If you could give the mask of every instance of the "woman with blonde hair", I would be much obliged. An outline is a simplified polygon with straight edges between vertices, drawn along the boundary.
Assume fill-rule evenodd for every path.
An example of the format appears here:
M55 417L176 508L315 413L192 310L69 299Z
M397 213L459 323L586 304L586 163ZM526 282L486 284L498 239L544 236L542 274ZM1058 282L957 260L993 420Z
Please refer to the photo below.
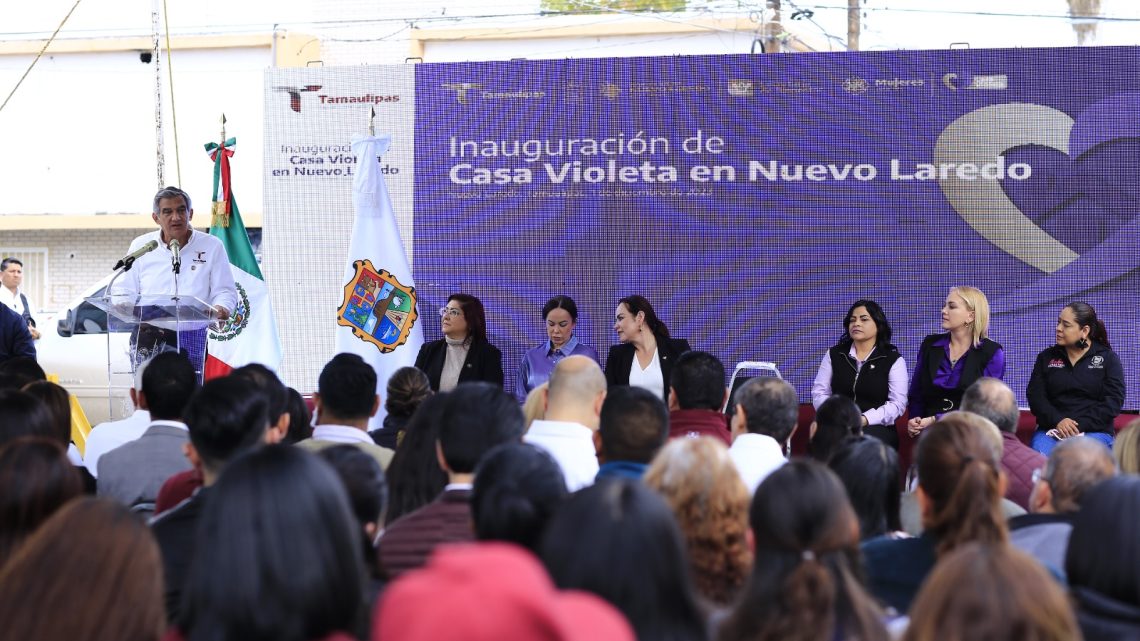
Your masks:
M961 547L941 560L923 586L912 609L909 625L904 636L903 641L1004 641L1011 639L1026 641L1069 641L1082 638L1072 606L1058 582L1033 558L1010 546L972 543Z
M960 546L972 542L1007 545L1009 536L1001 504L1006 487L1006 478L1000 464L1002 449L1001 438L993 424L981 417L964 412L953 412L942 417L926 430L919 441L915 458L918 476L917 499L924 529L922 536L898 540L885 535L863 543L869 587L880 600L902 613L907 611L921 584L938 560Z
M711 437L673 439L655 456L642 481L663 496L673 512L685 538L697 592L711 605L722 607L730 604L747 578L752 562L752 555L747 542L749 494L723 444Z
M928 335L923 341L919 350L908 396L909 412L908 432L912 437L931 425L939 415L958 409L964 392L973 382L982 377L1003 378L1005 370L1005 358L1002 346L988 337L990 311L987 299L979 289L966 286L950 288L941 311L943 333Z
M1118 435L1112 448L1113 454L1121 473L1130 474L1140 474L1140 418L1130 422Z

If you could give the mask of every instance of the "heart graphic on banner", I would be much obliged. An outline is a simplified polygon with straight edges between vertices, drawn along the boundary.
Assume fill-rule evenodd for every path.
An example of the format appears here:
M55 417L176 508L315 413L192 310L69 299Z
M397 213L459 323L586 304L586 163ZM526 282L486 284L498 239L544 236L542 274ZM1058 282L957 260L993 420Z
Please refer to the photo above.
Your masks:
M1007 165L1021 161L1033 166L1033 175L1028 180L961 180L955 176L939 181L944 194L964 221L997 247L1048 275L1011 293L1009 303L1017 308L1063 298L1091 288L1135 269L1140 231L1140 163L1140 92L1125 92L1100 101L1086 108L1075 121L1059 110L1037 105L1013 103L984 107L964 115L945 129L934 147L936 162L991 164L999 154L1005 157ZM1068 286L1058 291L1060 277Z
M979 167L993 163L1011 148L1026 145L1038 145L1068 154L1070 132L1074 122L1067 114L1049 107L1022 103L1008 103L983 107L961 116L945 128L935 143L934 156L936 164L972 164ZM1040 227L1022 212L1006 193L999 180L982 178L967 180L952 174L939 180L939 185L950 204L970 226L995 246L1025 263L1047 273L1053 273L1077 259L1079 255Z

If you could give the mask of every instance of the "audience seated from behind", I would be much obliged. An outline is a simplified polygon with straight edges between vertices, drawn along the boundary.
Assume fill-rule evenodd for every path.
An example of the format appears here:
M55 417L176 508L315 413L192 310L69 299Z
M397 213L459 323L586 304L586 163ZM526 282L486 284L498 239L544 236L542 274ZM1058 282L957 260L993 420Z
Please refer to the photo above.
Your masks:
M1001 464L1009 482L1004 497L1028 511L1030 493L1033 488L1032 473L1045 465L1045 457L1019 440L1015 434L1020 414L1013 391L1002 380L985 377L976 381L964 392L961 404L961 410L979 415L991 421L1001 432L1003 447Z
M701 436L709 436L719 439L727 446L731 445L732 440L726 415L722 411L728 399L728 391L724 384L725 373L723 363L713 355L699 350L682 353L676 360L670 380L669 399L669 410L670 438L695 438Z
M546 381L532 389L527 395L522 405L522 409L524 416L524 427L528 431L534 421L545 419L547 396L550 381Z
M386 522L390 524L436 499L448 483L448 474L439 466L436 448L446 393L436 393L423 401L405 428L405 435L385 473L389 487L389 504Z
M0 390L0 446L19 438L27 436L37 436L50 439L58 443L58 439L54 438L52 414L42 401L29 394L18 389Z
M1084 494L1092 486L1115 475L1116 471L1111 454L1103 443L1084 437L1072 437L1061 442L1052 451L1044 468L1039 468L1030 500L1029 514L1015 517L1009 521L1011 544L1031 555L1055 573L1062 574L1074 514L1079 511Z
M14 440L0 448L0 568L32 533L59 508L82 493L80 478L58 443L45 437L29 436Z
M729 453L750 493L754 493L756 488L766 476L785 463L788 443L797 425L799 408L798 400L793 386L780 379L769 377L758 377L748 381L738 388L734 394L731 427L733 441Z
M572 495L549 523L541 545L541 558L555 584L562 589L584 590L600 596L622 612L634 629L638 641L700 641L708 638L705 621L698 605L685 551L684 540L670 509L663 499L640 482L621 477L599 482Z
M401 367L391 374L387 382L384 402L385 414L381 428L370 432L370 436L377 445L395 451L404 428L421 403L433 393L427 375L414 367Z
M185 583L196 558L197 542L196 533L204 510L213 496L213 486L227 464L240 454L253 448L265 441L269 430L266 399L253 382L242 378L229 376L208 381L193 397L182 412L190 435L186 455L201 473L203 484L192 496L154 518L151 527L162 553L165 584L165 599L168 618L173 622L178 620Z
M1102 482L1088 490L1074 519L1066 558L1065 569L1072 596L1076 603L1078 620L1085 641L1111 641L1140 639L1140 524L1136 517L1140 512L1140 478L1129 473Z
M1015 639L1041 641L1072 641L1081 638L1072 607L1060 585L1042 566L1026 554L1008 546L969 542L940 559L915 600L903 641L941 641L949 639L976 641L1009 641Z
M379 543L379 554L383 571L388 578L395 578L408 571L422 566L435 548L443 543L471 541L474 537L471 521L470 497L476 466L487 451L500 444L520 440L523 432L523 418L517 402L494 383L475 382L461 384L445 395L440 420L440 430L436 448L438 465L448 473L449 481L442 494L430 503L396 521L386 530Z
M606 378L596 362L588 357L578 355L564 358L555 366L547 383L544 418L534 420L526 431L524 441L547 451L561 467L569 491L576 491L593 483L598 471L595 443L593 438L599 427L599 419L606 392Z
M537 547L547 523L569 494L562 473L557 463L545 450L529 444L508 442L488 452L477 467L471 501L471 507L476 540L502 541L516 544L537 554Z
M655 455L667 441L669 432L669 416L667 407L660 397L644 388L620 386L610 389L603 404L599 418L599 429L593 436L600 465L596 480L618 477L640 479Z
M102 455L122 445L141 437L151 422L150 412L140 406L140 398L142 391L142 377L148 361L144 361L135 369L132 387L128 391L133 410L132 414L123 419L103 422L95 426L87 436L83 457L84 465L91 474L97 478L98 469L97 464Z
M70 501L45 521L0 571L0 638L7 640L138 641L159 641L165 627L162 599L162 571L158 550L144 523L124 506L103 498L81 497Z
M374 368L357 354L341 353L335 356L325 365L318 379L318 392L313 396L317 423L311 438L298 442L298 446L313 452L338 444L350 444L364 450L375 458L382 468L387 468L394 454L392 450L376 445L367 432L369 422L379 409L380 397L376 392L377 378Z
M152 514L158 493L163 483L174 474L190 469L192 465L183 454L184 447L189 441L188 431L182 417L183 410L198 386L197 374L187 357L177 352L164 352L152 358L143 375L143 388L139 405L151 413L151 423L141 437L106 453L98 460L98 495L109 497L144 514Z
M1 389L19 389L31 382L47 380L47 375L35 358L26 356L19 356L6 360L0 361L0 375L5 382Z
M904 531L911 536L918 536L922 534L924 529L922 509L918 501L917 493L913 491L903 493L900 499L900 520ZM1004 452L1002 433L998 429L989 419L973 413L967 413L972 417L975 423L992 443L995 451ZM1026 510L1003 496L998 503L1005 521L1026 514ZM911 479L908 484L911 489L915 489L915 480Z
M283 441L288 432L292 418L288 411L288 401L287 390L274 373L262 364L249 364L230 371L226 379L246 381L253 385L253 392L263 397L266 406L269 428L265 435L264 441L271 444ZM192 469L173 475L163 484L155 503L155 514L159 515L191 497L203 484L203 477L200 464L191 459L193 465Z
M500 542L482 542L475 544L444 548L435 553L424 568L408 573L388 589L374 619L372 640L378 641L633 641L635 637L630 625L614 607L592 594L574 590L557 590L536 558L517 546Z
M832 395L822 402L816 411L815 418L810 427L809 442L809 454L813 459L826 464L848 439L858 438L863 435L861 411L852 399L839 395Z
M360 546L360 534L342 483L329 465L301 448L278 444L266 446L240 456L225 466L202 513L194 562L187 581L180 616L165 640L174 641L201 639L288 639L304 641L350 641L359 620L366 574Z
M40 400L48 410L51 417L51 428L48 436L60 444L66 451L69 459L76 468L83 483L85 493L94 495L96 491L96 479L82 466L82 456L76 446L71 442L72 432L72 419L71 396L65 388L53 382L37 380L26 384L22 390Z
M287 411L290 415L289 428L285 438L282 442L288 444L295 444L312 436L313 429L312 424L312 413L302 395L294 388L286 387L287 405Z
M344 485L358 527L368 580L364 594L364 601L355 630L360 639L368 639L373 608L384 586L379 566L375 544L383 528L388 495L388 490L384 472L373 458L361 450L346 444L323 449L318 455L331 465Z
M716 438L703 437L672 439L654 458L643 479L646 486L658 492L670 506L684 536L696 590L708 607L725 607L733 603L752 566L752 554L747 535L750 495L734 466L722 441Z
M1140 474L1140 418L1131 421L1119 432L1112 449L1114 457L1122 474Z
M859 639L863 641L887 641L884 614L857 578L859 565L857 521L839 479L821 463L797 459L773 472L759 485L753 498L749 517L755 554L754 568L741 596L719 626L718 641L779 641L785 639Z
M903 537L900 515L899 465L896 451L882 440L869 437L863 437L846 441L829 461L828 466L839 478L843 484L859 522L861 540L869 540L880 536Z
M1000 466L1001 444L992 423L976 415L964 412L946 413L924 430L917 447L916 460L918 483L916 494L924 530L920 537L899 539L884 535L864 542L863 547L869 588L876 597L900 613L905 613L936 560L959 546L972 541L1005 545L1009 540L1001 503L1006 481Z

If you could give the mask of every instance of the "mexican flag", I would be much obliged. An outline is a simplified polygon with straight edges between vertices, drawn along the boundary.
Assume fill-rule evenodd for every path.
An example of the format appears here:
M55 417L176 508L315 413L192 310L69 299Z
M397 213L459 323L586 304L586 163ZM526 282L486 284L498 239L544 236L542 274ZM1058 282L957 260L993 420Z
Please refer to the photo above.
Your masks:
M213 199L210 233L221 241L227 252L236 286L238 302L229 319L217 330L211 329L209 333L208 352L204 370L204 380L227 375L232 369L251 363L261 363L276 372L281 362L282 350L265 280L257 263L231 188L230 158L236 145L236 138L228 138L222 147L213 142L204 146L214 164Z

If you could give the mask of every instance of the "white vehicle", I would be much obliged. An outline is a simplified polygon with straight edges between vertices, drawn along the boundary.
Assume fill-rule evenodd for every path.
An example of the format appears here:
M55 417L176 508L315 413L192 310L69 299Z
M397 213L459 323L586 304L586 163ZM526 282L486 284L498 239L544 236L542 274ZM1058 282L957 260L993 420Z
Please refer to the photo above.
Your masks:
M132 384L129 350L130 330L126 329L107 331L107 314L83 299L93 296L102 296L111 278L110 274L90 288L58 314L46 316L40 324L42 336L36 343L38 362L49 375L58 375L60 384L77 397L92 426L105 421L124 418L133 411L128 392Z

